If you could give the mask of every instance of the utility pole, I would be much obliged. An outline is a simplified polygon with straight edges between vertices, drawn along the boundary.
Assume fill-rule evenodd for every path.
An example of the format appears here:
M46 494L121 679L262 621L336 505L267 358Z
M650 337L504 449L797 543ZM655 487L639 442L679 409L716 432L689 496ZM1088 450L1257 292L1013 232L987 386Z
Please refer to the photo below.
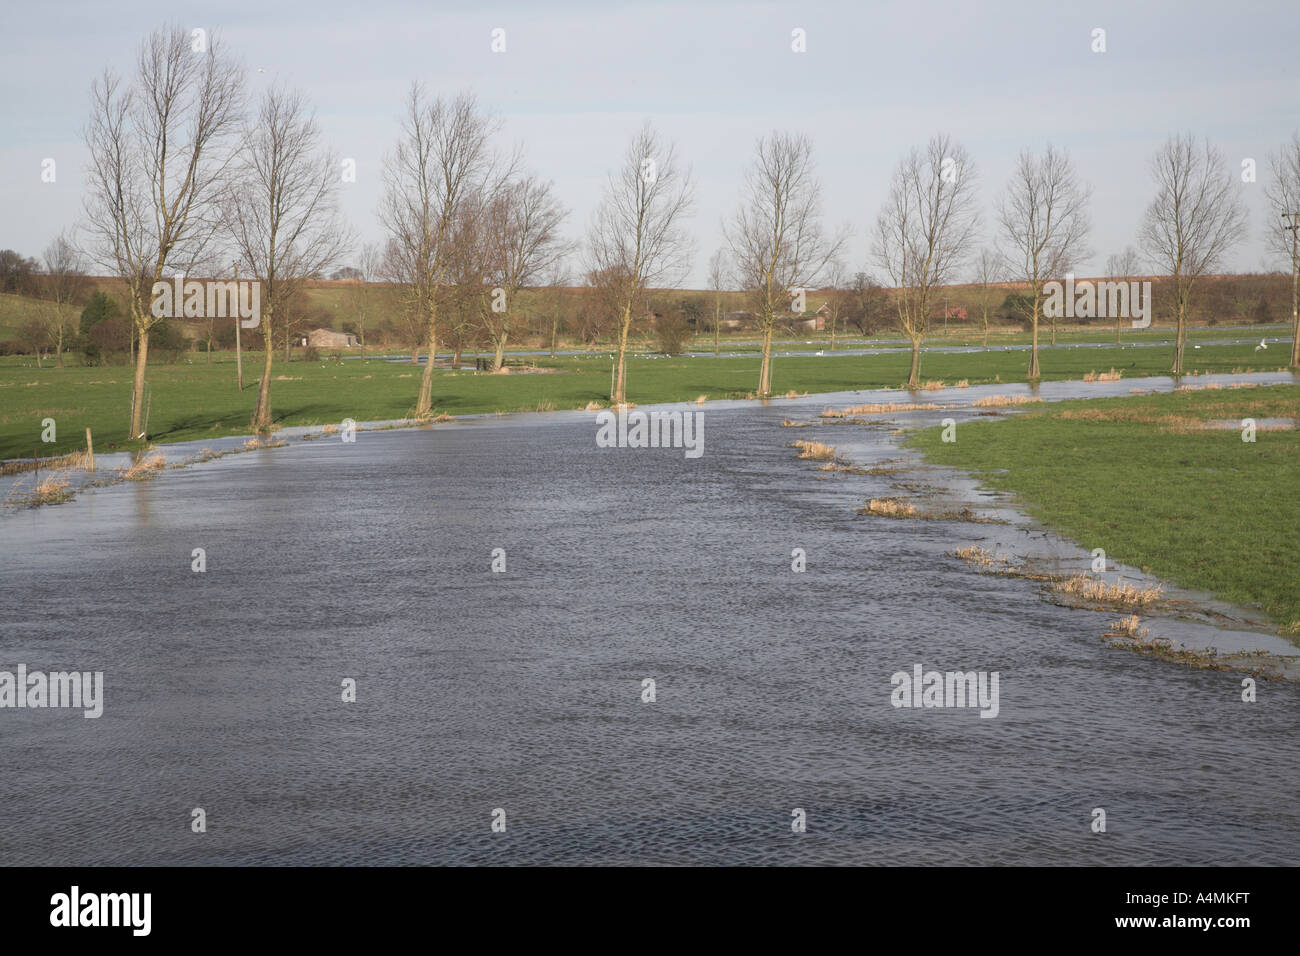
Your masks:
M241 316L238 308L233 310L235 314L234 323L235 321L237 369L237 380L238 390L242 392L243 385L242 378L242 359L240 329L241 327ZM234 277L238 290L238 260L233 263L234 271ZM236 292L237 302L239 293Z
M1283 220L1289 220L1290 224L1282 228L1292 232L1292 264L1293 286L1292 315L1293 343L1290 365L1293 368L1300 368L1300 322L1300 311L1297 306L1300 290L1300 213L1282 213Z

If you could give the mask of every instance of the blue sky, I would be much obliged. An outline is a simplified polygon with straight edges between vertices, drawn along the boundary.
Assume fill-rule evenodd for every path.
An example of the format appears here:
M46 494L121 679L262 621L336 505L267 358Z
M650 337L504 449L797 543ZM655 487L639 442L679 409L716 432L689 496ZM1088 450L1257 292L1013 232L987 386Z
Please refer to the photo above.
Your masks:
M703 286L706 259L721 242L720 222L738 203L740 178L757 137L776 128L806 132L816 145L827 225L851 225L850 266L867 265L870 229L899 156L941 130L970 150L979 169L986 242L993 238L993 206L1022 148L1065 147L1093 189L1091 257L1078 271L1099 270L1108 254L1135 242L1136 225L1151 194L1148 157L1170 133L1187 131L1212 139L1236 171L1245 157L1257 160L1258 182L1239 184L1251 213L1250 236L1228 259L1231 270L1252 271L1278 266L1266 254L1261 233L1274 224L1262 201L1268 156L1300 126L1300 3L1010 3L647 3L445 4L433 2L57 2L6 6L0 49L0 245L35 255L80 213L86 153L80 141L91 81L107 64L127 72L141 38L165 22L216 30L247 67L251 92L279 78L308 92L330 145L357 163L357 182L343 185L343 210L363 240L383 237L375 216L381 159L396 139L402 98L412 78L449 93L469 87L503 122L501 146L523 145L527 167L552 180L571 214L566 231L580 239L605 180L633 133L647 117L674 142L696 178L696 261L686 284ZM791 52L791 29L807 31L807 53ZM41 160L57 160L57 182L41 183ZM1091 52L1091 30L1106 29L1107 52ZM506 53L491 53L491 30L506 30Z

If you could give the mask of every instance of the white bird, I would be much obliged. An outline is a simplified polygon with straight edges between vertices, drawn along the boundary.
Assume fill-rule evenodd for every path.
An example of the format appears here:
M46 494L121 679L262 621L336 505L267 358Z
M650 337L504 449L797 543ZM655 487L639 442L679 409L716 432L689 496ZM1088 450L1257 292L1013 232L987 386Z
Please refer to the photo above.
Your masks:
M1258 352L1258 351L1267 349L1266 339L1261 339L1260 345L1256 346L1254 351Z

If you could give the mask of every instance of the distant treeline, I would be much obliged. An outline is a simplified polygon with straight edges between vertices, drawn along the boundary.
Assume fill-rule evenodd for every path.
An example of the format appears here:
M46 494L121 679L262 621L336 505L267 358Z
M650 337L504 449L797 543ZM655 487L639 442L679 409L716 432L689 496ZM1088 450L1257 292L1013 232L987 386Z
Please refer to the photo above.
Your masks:
M276 327L276 349L294 350L312 329L325 328L353 334L368 348L415 351L424 331L402 307L398 289L390 284L341 278L310 281L290 299ZM645 311L633 325L637 338L670 353L681 350L694 334L713 334L715 318L726 318L719 335L747 334L748 295L739 291L650 290ZM614 332L608 309L596 290L588 287L561 286L520 290L518 306L523 318L521 345L543 349L555 344L592 345L608 341ZM127 362L133 354L132 329L119 279L86 276L67 315L63 350L86 364ZM1191 320L1200 325L1285 323L1291 321L1291 277L1276 273L1214 276L1201 279L1191 306ZM47 305L40 263L12 250L0 250L0 304L0 354L53 354L50 317L33 314ZM780 323L788 334L807 334L809 320L821 311L824 330L851 335L874 335L896 327L893 292L862 272L839 287L807 291L804 314L784 316ZM938 290L934 318L953 327L983 328L986 313L990 327L1009 327L1026 325L1019 282L953 285ZM187 352L234 349L235 331L232 319L161 320L151 335L150 357L163 362L178 362ZM444 306L452 317L443 345L457 356L489 345L479 323L454 320L458 309L474 308L449 293ZM1170 318L1171 281L1152 277L1157 325ZM244 350L260 352L264 347L261 335L245 335L241 343ZM1068 324L1106 326L1114 322L1107 319L1071 319Z

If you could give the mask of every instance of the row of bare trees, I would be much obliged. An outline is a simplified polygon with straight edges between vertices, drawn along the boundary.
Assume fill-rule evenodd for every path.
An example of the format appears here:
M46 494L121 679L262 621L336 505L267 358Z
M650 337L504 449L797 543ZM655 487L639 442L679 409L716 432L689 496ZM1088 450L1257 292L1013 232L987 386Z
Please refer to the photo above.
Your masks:
M263 94L252 116L247 115L241 67L225 53L217 36L197 51L187 30L176 26L156 30L143 42L129 79L108 70L92 85L92 114L84 134L91 160L84 222L95 263L123 280L136 350L130 437L142 437L143 398L151 333L163 317L152 314L153 284L189 274L214 274L219 264L234 261L237 275L261 284L260 332L265 342L265 363L252 424L260 432L271 426L270 383L275 330L279 315L307 277L318 273L348 248L349 234L338 216L336 160L322 145L320 130L303 95L277 85Z
M337 212L337 159L326 147L305 96L280 86L270 88L249 115L239 66L214 38L197 51L188 32L176 26L156 30L142 45L129 78L107 71L92 85L92 113L84 135L92 159L84 229L93 262L123 280L136 350L130 435L139 437L151 330L159 320L150 309L154 282L213 270L233 259L244 278L261 283L265 361L253 424L259 431L271 427L272 338L287 300L348 250L352 236ZM383 198L378 213L387 242L363 252L355 294L363 336L370 280L383 277L398 292L427 356L414 409L417 416L431 413L435 354L442 335L458 351L473 336L487 337L499 368L518 323L520 289L564 279L563 264L574 248L561 234L567 213L550 183L524 170L519 152L500 153L493 143L501 124L468 93L436 97L416 82L407 95L399 139L385 162ZM749 296L763 338L758 394L771 394L771 340L778 315L793 311L801 290L841 282L848 227L824 230L812 142L800 135L778 131L758 139L735 214L724 224L725 246L709 263L717 350L723 288L736 285ZM684 224L693 207L693 182L672 145L648 124L636 134L608 183L587 231L583 266L587 279L612 320L618 349L610 401L626 402L626 353L633 322L644 313L648 289L675 285L688 270L694 249ZM939 288L954 281L978 242L977 170L965 148L940 134L901 159L875 221L871 254L890 283L897 324L913 345L908 384L919 385L921 351ZM1245 230L1245 213L1222 157L1210 144L1175 135L1151 162L1157 192L1142 220L1138 241L1147 263L1173 278L1177 335L1173 371L1182 372L1187 307L1196 281L1217 266ZM1038 332L1045 287L1087 256L1089 190L1065 153L1050 146L1042 154L1023 153L996 207L997 247L980 255L977 269L986 287L995 275L1028 284L1025 306L1032 335L1028 375L1038 378ZM1285 221L1272 238L1300 273L1300 142L1300 135L1274 159L1269 198ZM52 251L51 271L78 272L75 245ZM1132 257L1112 264L1131 273Z
M404 308L422 327L426 358L415 409L416 417L431 414L434 364L440 333L449 336L458 354L471 331L484 331L494 350L494 367L502 367L518 313L516 298L520 288L552 280L570 248L560 232L568 212L555 195L552 184L522 170L519 152L502 156L491 145L500 123L480 108L472 94L464 92L452 97L432 96L417 82L408 93L400 137L384 168L385 192L378 215L389 236L379 271L404 292Z
M975 171L966 151L943 135L934 137L923 151L915 149L898 165L887 201L878 218L873 253L894 285L900 328L911 338L913 350L908 386L919 385L919 354L936 287L950 283L977 241L979 220L974 191ZM1150 161L1156 192L1141 220L1138 245L1153 271L1172 277L1176 331L1172 373L1183 373L1188 307L1195 283L1218 267L1246 229L1245 208L1221 153L1207 142L1199 143L1190 135L1177 135L1167 140ZM997 247L980 251L975 267L977 281L986 289L999 280L1015 280L1027 288L1020 300L1031 335L1028 378L1039 379L1039 328L1046 282L1061 279L1088 255L1090 187L1080 179L1067 154L1049 145L1043 153L1023 152L996 206ZM1275 209L1300 221L1300 136L1272 161L1274 174L1270 197ZM1131 248L1107 261L1110 274L1128 278L1136 273L1140 255ZM1300 274L1300 243L1294 231L1274 235L1275 245L1289 257L1295 276ZM982 316L987 341L989 309L986 295Z
M230 173L242 120L244 97L240 71L215 38L204 52L192 50L189 33L179 26L154 31L142 44L129 80L108 69L91 86L92 111L84 136L90 157L84 219L95 264L125 282L127 307L137 347L129 437L143 435L144 390L150 334L158 319L150 313L153 283L203 268L215 252L222 218L220 205L230 186Z
M897 166L875 224L871 253L892 286L898 326L912 344L908 387L919 387L921 352L939 289L954 282L972 254L980 234L976 167L965 149L942 133L906 155ZM756 159L746 175L744 203L726 232L735 281L751 294L764 341L758 395L770 395L770 346L774 319L792 293L837 273L848 230L826 236L821 226L818 180L814 174L811 144L804 138L776 132L758 142ZM1067 154L1049 145L1042 154L1024 151L996 206L997 247L980 251L976 265L977 279L986 289L998 279L1012 279L1028 287L1021 300L1031 333L1028 378L1039 379L1039 329L1046 282L1061 279L1088 255L1090 186L1082 182ZM1199 145L1191 136L1174 136L1159 150L1151 163L1157 191L1141 222L1141 247L1154 268L1173 277L1176 338L1172 372L1182 374L1188 302L1195 282L1218 266L1245 229L1245 211L1221 155L1207 143ZM1300 181L1283 158L1274 159L1275 207L1297 209L1296 197L1279 184ZM1300 276L1300 228L1286 232L1295 273ZM1127 255L1111 264L1132 275L1134 259ZM990 313L986 302L983 314L986 339ZM1300 172L1300 147L1296 148L1295 169ZM1300 211L1288 222L1300 227Z

